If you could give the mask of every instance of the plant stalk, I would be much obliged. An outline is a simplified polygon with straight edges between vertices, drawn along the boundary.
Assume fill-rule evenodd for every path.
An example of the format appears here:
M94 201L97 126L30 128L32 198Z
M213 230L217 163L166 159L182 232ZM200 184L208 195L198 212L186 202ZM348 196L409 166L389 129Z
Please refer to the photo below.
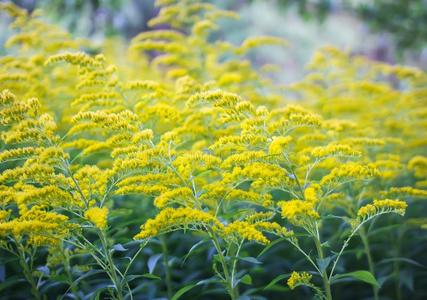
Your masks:
M121 282L118 277L117 274L112 256L110 250L109 252L107 241L104 233L102 230L98 230L98 234L100 238L104 252L104 254L107 260L108 266L108 270L110 277L113 282L115 288L116 296L115 298L119 300L124 300Z
M227 283L226 288L231 299L232 300L237 300L239 296L237 285L233 288L233 281L230 275L226 261L221 249L220 245L212 229L210 229L210 235L215 248L216 248L218 255L224 274L225 279Z
M364 248L365 253L367 257L369 272L370 270L371 274L375 276L375 269L374 264L371 253L370 248L369 242L365 229L361 227L359 232ZM373 291L375 300L379 300L379 290L377 286L372 286Z
M169 260L168 255L168 250L166 242L164 238L164 236L160 236L160 240L163 254L163 263L165 274L166 279L166 283L168 299L171 299L173 295L172 285L171 274L170 269L168 263Z
M32 272L32 268L27 264L24 247L18 241L17 246L18 253L19 259L20 265L21 265L24 276L31 287L31 292L36 300L42 300L43 298L39 291L36 283L33 276Z
M319 275L321 275L324 287L326 299L328 300L332 300L332 295L331 290L330 283L326 270L323 270L321 274ZM324 258L323 250L321 244L320 240L319 238L315 236L314 239L318 255L319 259L323 260Z

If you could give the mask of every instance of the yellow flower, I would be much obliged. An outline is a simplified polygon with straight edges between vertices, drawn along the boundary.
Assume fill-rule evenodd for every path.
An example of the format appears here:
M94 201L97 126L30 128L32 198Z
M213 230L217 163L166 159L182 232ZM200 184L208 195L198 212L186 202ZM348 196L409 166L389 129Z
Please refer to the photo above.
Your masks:
M385 196L396 195L410 196L419 197L427 197L427 190L424 190L415 188L408 186L404 187L393 187L389 189L389 190L385 192L381 192L381 194Z
M46 60L45 65L48 65L59 62L64 62L85 67L90 67L99 66L104 60L103 56L99 56L94 58L91 57L85 53L81 52L76 52L78 53L67 53L55 55L50 57Z
M359 180L366 179L370 177L378 176L379 172L373 164L364 165L352 162L347 163L334 168L330 173L322 178L320 182L321 185L324 185L336 183L347 180Z
M314 203L300 200L291 200L289 201L282 201L277 204L281 209L281 213L282 217L288 219L292 224L297 225L303 225L306 221L315 220L320 217L318 213L314 208Z
M159 208L162 208L168 205L177 203L185 205L186 204L190 204L194 202L194 197L193 192L190 188L186 187L180 187L182 188L178 188L171 190L166 191L159 196L154 200L154 205Z
M68 217L54 212L46 211L44 207L36 205L24 212L18 217L5 222L0 222L0 237L8 235L14 236L14 238L19 239L23 238L24 236L28 237L28 243L35 246L55 246L59 244L63 238L65 238L75 226L68 222Z
M312 184L304 190L304 199L309 202L314 203L314 204L318 202L319 198L318 197L318 192L321 190L320 185L316 184Z
M0 223L5 221L9 216L11 212L12 211L4 210L0 210Z
M324 158L330 156L360 156L361 154L360 152L355 150L351 147L349 145L343 144L329 144L329 145L322 147L316 147L311 150L311 155L316 158Z
M379 213L388 212L393 212L397 213L401 215L404 215L407 205L406 201L385 199L386 200L374 200L373 204L368 204L358 209L357 216L360 218L364 219Z
M412 171L414 171L415 176L421 178L426 177L427 175L427 157L423 156L414 156L408 163L408 169Z
M272 155L281 154L283 154L284 148L292 141L292 137L290 136L281 136L277 137L273 137L273 141L270 143L268 152Z
M250 224L249 222L241 221L236 221L226 226L224 231L226 236L227 235L233 235L237 236L241 239L244 239L257 242L261 244L268 244L269 240L264 236L262 232L258 230L254 224Z
M89 208L85 213L84 216L98 228L102 230L106 229L107 225L108 209L107 207L101 207L103 208L97 207L91 207L93 208Z
M289 287L289 288L293 290L295 288L301 285L310 285L310 280L311 282L312 275L306 272L297 272L293 271L289 279L287 280L287 284Z
M141 232L133 237L136 239L144 239L152 237L175 230L183 229L200 230L204 231L210 228L221 231L224 226L212 215L206 212L190 208L184 207L182 208L165 208L153 219L146 220L146 223L141 226Z

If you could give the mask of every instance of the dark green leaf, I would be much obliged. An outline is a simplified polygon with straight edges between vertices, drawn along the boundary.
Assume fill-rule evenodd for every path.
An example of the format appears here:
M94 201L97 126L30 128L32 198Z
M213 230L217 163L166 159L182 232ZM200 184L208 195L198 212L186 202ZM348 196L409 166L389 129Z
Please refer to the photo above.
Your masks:
M252 279L250 275L248 274L244 275L240 280L240 282L244 283L242 284L251 285L252 283Z
M0 282L4 282L6 277L5 267L4 265L0 265Z
M258 258L267 252L270 248L286 239L286 238L282 237L284 238L280 238L270 243L258 254L257 258Z
M413 273L409 270L402 270L399 275L399 280L400 284L408 289L412 292L414 291L414 277Z
M188 252L183 259L182 265L183 264L184 264L188 257L191 255L194 250L206 242L206 240L202 240L192 246Z
M414 260L408 258L400 257L393 257L395 258L390 258L382 260L383 261L378 262L378 264L382 264L392 262L396 262L394 261L407 263L409 264L423 268L425 268L427 267Z
M333 281L344 278L351 278L365 282L371 284L371 285L379 287L379 285L377 281L374 276L373 274L368 271L364 270L361 270L357 271L347 273L341 274L340 274L333 276Z
M317 264L321 272L325 271L329 265L332 259L332 256L328 256L330 257L326 257L322 259L319 258L317 260L316 258Z
M123 247L123 245L119 243L120 244L117 244L113 245L112 250L119 252L127 251L127 249Z
M130 282L136 279L141 278L146 278L150 279L161 280L161 277L158 276L153 274L147 273L140 275L130 275L126 276L127 283L128 282Z
M215 277L213 277L211 278L205 279L200 281L195 284L198 285L202 285L210 283L217 283L222 282Z
M268 290L274 288L272 287L276 285L276 283L289 277L289 274L281 274L283 275L279 275L275 277L271 282L264 287L264 290Z
M195 287L198 284L190 284L186 286L185 286L176 292L171 299L172 300L176 300L178 299L184 294L188 291Z
M152 274L154 270L159 259L161 258L162 254L156 254L154 255L153 255L149 258L147 263L148 269L150 274Z
M262 264L262 262L253 257L238 257L239 260L240 258L240 260L254 264Z

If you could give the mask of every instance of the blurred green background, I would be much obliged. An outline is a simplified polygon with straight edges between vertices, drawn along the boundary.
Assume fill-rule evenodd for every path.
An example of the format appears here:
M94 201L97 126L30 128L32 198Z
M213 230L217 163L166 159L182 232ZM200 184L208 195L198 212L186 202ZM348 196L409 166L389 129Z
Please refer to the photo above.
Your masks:
M356 54L361 54L375 60L412 65L427 69L427 0L228 0L212 0L215 5L236 11L242 16L240 21L223 23L223 38L237 43L247 36L266 34L284 37L290 41L291 46L284 54L282 48L272 52L259 51L255 54L254 61L278 63L282 68L281 76L284 82L296 80L303 74L303 68L315 50L322 45L333 45ZM101 41L107 37L118 34L128 40L141 31L153 30L147 26L147 21L159 12L152 0L14 0L13 2L31 11L37 8L42 8L49 20L62 26L77 36L91 38L96 41ZM4 28L7 22L0 22L0 40L5 38Z

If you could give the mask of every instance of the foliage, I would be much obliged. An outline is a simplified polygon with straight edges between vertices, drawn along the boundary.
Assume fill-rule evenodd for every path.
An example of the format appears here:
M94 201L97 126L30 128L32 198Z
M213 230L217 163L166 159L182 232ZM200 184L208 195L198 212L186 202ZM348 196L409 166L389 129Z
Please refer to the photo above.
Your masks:
M345 283L354 280L370 284L372 289L353 290L352 297L391 295L384 287L395 284L397 298L402 297L401 261L412 262L411 276L422 276L422 265L411 257L401 257L402 245L412 242L404 234L411 229L425 239L422 200L426 198L426 127L427 75L418 69L374 63L331 48L320 49L313 59L306 77L300 82L287 86L276 86L268 77L271 66L256 69L247 58L249 51L260 46L287 46L284 40L265 36L246 39L240 46L217 39L218 19L238 17L233 13L221 10L210 4L191 1L159 0L160 14L149 22L151 26L166 24L171 28L141 33L132 40L125 55L120 55L124 44L118 40L108 41L98 50L89 41L73 39L66 33L40 20L38 10L29 15L11 4L3 4L1 8L12 17L14 33L7 42L11 54L0 58L1 75L0 229L2 260L7 276L1 287L2 294L20 298L32 297L25 290L14 287L30 285L33 298L126 299L183 298L192 295L201 299L228 297L232 299L280 299L304 285L317 299L350 298ZM384 234L400 236L397 244L381 238ZM374 261L373 253L379 253L390 261ZM401 221L407 209L410 216Z
M427 7L424 0L415 0L411 1L397 0L393 1L383 0L364 1L346 0L337 1L325 0L312 1L310 0L284 0L282 1L277 1L277 6L281 8L287 9L291 7L296 7L300 15L306 19L316 19L322 23L334 11L341 10L355 16L367 24L368 27L374 32L387 33L391 35L394 44L398 51L410 49L415 50L419 50L426 47L427 33L426 27L427 13Z

